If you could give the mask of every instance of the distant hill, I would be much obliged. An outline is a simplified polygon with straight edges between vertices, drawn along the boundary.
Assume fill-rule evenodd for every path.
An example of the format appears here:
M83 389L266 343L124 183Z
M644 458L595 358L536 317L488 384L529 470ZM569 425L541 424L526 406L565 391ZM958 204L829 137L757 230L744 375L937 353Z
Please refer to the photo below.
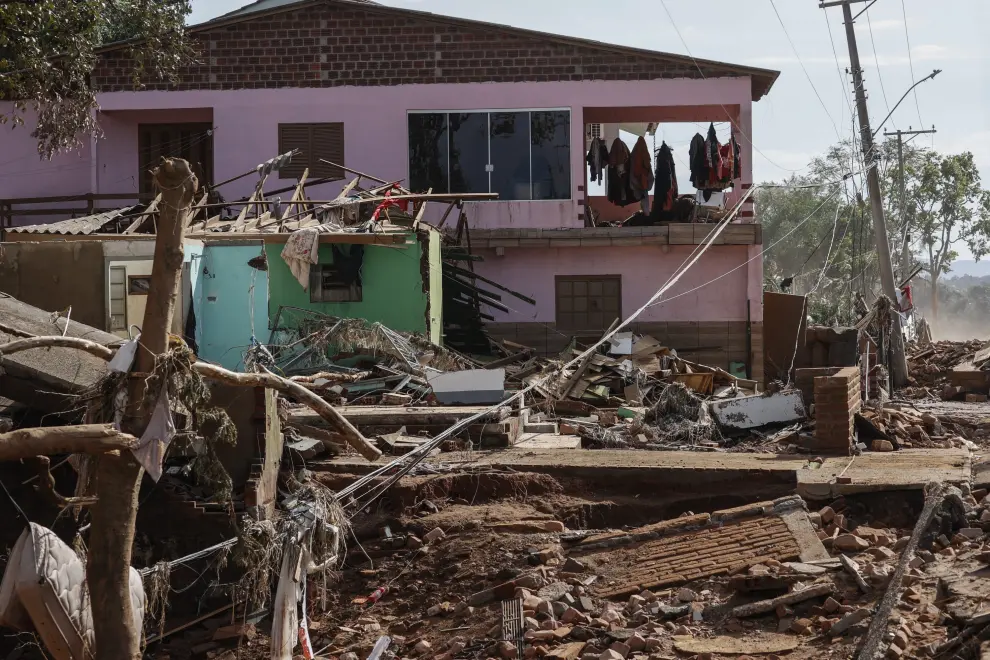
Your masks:
M985 277L990 277L990 261L984 260L978 262L971 260L959 260L953 263L950 273L946 277L950 279L969 276L969 277L981 279Z

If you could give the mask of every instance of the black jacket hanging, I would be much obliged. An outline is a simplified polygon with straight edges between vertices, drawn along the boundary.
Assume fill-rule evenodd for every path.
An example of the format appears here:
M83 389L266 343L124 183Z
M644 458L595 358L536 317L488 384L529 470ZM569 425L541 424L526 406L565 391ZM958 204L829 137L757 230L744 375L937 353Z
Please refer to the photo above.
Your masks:
M656 156L654 197L651 215L654 219L660 219L660 214L672 211L678 195L678 187L672 150L663 142Z
M704 137L700 134L696 134L690 143L689 159L691 174L690 180L693 186L699 190L705 188L708 178L708 168L705 153L706 142Z

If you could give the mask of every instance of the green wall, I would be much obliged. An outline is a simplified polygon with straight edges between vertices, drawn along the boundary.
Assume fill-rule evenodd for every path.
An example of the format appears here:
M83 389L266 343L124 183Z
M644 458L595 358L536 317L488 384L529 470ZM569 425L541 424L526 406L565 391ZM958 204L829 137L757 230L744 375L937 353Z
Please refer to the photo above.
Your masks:
M411 234L406 244L390 247L375 245L365 246L362 274L362 302L335 303L311 302L309 294L293 276L281 256L282 244L266 244L269 272L269 318L274 319L280 306L293 306L343 318L361 318L374 322L379 322L394 330L419 333L439 339L439 327L435 330L427 326L427 309L430 302L428 293L424 291L421 264L422 249L420 241ZM321 244L319 250L319 263L333 263L331 244ZM427 242L428 249L432 258L432 242ZM439 271L439 244L437 250L437 271Z

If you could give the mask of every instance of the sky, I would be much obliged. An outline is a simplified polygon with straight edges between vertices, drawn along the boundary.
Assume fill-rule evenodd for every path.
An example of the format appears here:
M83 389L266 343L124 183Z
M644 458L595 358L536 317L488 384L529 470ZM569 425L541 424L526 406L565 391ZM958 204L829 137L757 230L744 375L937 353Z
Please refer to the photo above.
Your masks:
M782 74L767 97L754 105L754 143L761 153L754 154L755 181L779 180L807 167L809 160L852 132L852 85L845 71L849 61L841 8L819 9L817 0L650 0L510 0L379 0L383 4L499 23L644 48L779 70ZM915 80L922 78L937 68L944 71L934 80L923 83L901 104L883 129L936 128L938 134L915 139L946 154L972 150L990 187L990 54L984 29L990 18L990 3L986 0L879 0L855 22L874 130ZM246 0L194 0L190 23L202 22L246 4ZM854 14L869 3L854 4ZM675 141L685 141L679 133Z

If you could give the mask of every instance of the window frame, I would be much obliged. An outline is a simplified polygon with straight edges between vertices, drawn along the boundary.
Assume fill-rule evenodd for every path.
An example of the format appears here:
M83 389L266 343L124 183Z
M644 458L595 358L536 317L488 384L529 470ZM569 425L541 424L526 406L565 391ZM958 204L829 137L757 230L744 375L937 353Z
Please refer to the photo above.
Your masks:
M332 263L320 263L311 265L310 270L310 283L309 290L310 302L316 304L336 304L359 303L363 302L363 285L356 282L349 285L335 286L324 289L322 282L324 269L335 269L339 267ZM349 298L345 300L328 300L324 298L324 291L348 291Z
M128 329L127 306L127 288L129 283L127 277L126 270L126 266L111 266L108 268L107 281L107 302L108 328L110 332L126 331ZM123 305L123 314L113 314L113 307L114 300L113 291L113 286L118 286L123 287L123 296L117 300ZM115 271L123 275L122 282L116 283L113 282L113 276ZM122 323L121 327L115 327L114 322L114 317L122 318Z
M554 319L555 327L562 331L571 332L577 335L588 333L601 332L607 329L613 319L603 320L603 328L588 328L562 324L560 320L560 300L559 285L563 282L590 281L609 282L613 281L617 283L617 292L616 296L618 307L615 317L622 318L622 274L587 274L585 275L554 275ZM585 294L585 299L591 299L590 294ZM572 309L568 313L572 315L576 312ZM590 313L585 309L584 314ZM575 295L571 295L572 300Z
M529 171L530 199L471 200L475 202L552 202L557 203L575 201L574 175L573 168L573 133L575 112L572 107L533 107L515 108L508 108L426 109L407 110L405 127L406 135L406 180L411 182L412 178L411 157L412 157L409 130L409 116L426 114L447 115L447 135L450 140L450 123L449 116L453 114L488 114L487 164L488 170L488 192L492 192L491 121L491 115L495 113L530 113L529 154ZM569 181L567 197L555 199L532 199L533 173L532 114L541 112L568 112L568 147L569 151L567 164ZM448 152L447 165L447 190L451 190L451 158Z
M126 282L127 286L126 291L126 296L146 296L150 293L151 275L128 275ZM148 290L132 290L133 284L132 283L138 280L148 280Z

